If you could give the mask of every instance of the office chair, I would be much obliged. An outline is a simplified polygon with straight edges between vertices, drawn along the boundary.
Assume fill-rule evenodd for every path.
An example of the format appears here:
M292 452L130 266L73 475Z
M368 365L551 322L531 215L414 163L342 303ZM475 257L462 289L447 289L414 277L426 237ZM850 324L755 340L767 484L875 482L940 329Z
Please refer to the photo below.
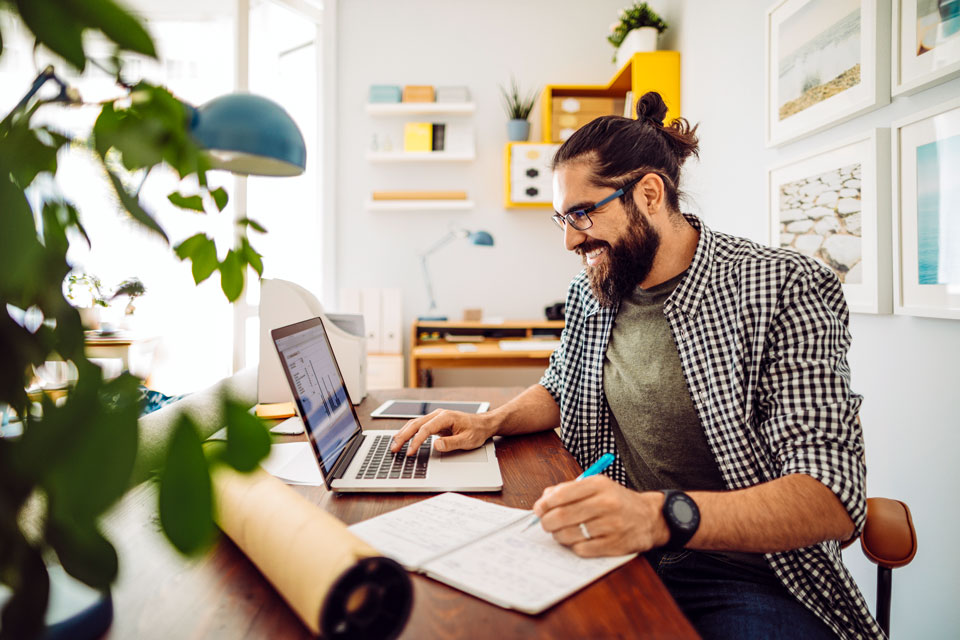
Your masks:
M892 574L892 569L908 565L915 556L917 549L917 538L910 511L906 504L900 501L886 498L868 498L866 522L860 540L862 549L866 557L877 566L877 594L876 615L878 623L889 639ZM850 540L844 546L851 544L854 540Z

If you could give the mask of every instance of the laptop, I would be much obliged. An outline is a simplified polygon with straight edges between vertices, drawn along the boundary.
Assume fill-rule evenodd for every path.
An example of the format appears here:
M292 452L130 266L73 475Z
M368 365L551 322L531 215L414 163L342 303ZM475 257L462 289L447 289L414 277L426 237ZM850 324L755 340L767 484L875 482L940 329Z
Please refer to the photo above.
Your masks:
M432 447L433 436L427 439L414 456L405 456L408 441L397 455L389 450L394 430L372 430L364 432L348 396L345 384L321 319L314 318L273 330L271 334L315 459L326 487L334 492L433 492L448 491L473 492L502 490L503 483L493 441L473 450L442 453Z

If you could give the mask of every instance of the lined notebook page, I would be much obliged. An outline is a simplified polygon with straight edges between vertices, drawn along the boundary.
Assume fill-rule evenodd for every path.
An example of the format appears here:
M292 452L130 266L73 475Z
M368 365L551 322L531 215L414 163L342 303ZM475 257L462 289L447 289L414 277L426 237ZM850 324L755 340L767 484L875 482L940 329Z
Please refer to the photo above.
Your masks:
M429 562L423 568L427 575L500 606L534 614L544 610L617 567L634 558L637 554L600 558L582 558L558 543L538 524L524 531L527 522L526 518L500 531Z
M457 493L447 492L350 526L348 530L409 570L421 569L425 562L529 515L530 511L506 507L467 497Z

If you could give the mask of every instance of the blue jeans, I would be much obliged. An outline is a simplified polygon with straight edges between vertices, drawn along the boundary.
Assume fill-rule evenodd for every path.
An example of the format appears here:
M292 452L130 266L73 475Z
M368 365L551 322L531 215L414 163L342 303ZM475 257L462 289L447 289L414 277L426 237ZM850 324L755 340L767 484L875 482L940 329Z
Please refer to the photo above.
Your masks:
M795 639L799 640L836 639L831 629L792 595L779 581L771 569L763 570L700 552L683 550L679 552L652 551L646 557L691 623L705 640L724 639Z

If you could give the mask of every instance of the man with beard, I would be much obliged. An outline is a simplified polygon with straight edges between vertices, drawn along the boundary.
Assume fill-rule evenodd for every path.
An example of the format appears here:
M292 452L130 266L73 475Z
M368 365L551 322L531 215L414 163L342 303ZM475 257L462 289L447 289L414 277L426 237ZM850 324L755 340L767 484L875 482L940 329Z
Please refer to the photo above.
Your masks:
M860 533L866 515L862 434L856 417L862 399L850 389L846 352L849 346L848 312L838 278L822 264L800 255L712 231L696 217L679 213L680 166L699 149L695 129L681 118L664 127L665 104L657 93L646 93L637 103L637 119L604 116L579 129L558 151L554 161L554 220L563 231L565 248L582 256L586 267L569 285L563 337L541 381L498 410L476 416L443 410L409 422L396 437L395 450L409 438L412 452L432 433L439 451L476 448L493 435L522 434L561 426L563 442L585 469L608 451L617 457L605 475L549 487L533 507L546 531L584 557L643 552L700 634L707 638L846 638L883 637L840 557L838 543Z

